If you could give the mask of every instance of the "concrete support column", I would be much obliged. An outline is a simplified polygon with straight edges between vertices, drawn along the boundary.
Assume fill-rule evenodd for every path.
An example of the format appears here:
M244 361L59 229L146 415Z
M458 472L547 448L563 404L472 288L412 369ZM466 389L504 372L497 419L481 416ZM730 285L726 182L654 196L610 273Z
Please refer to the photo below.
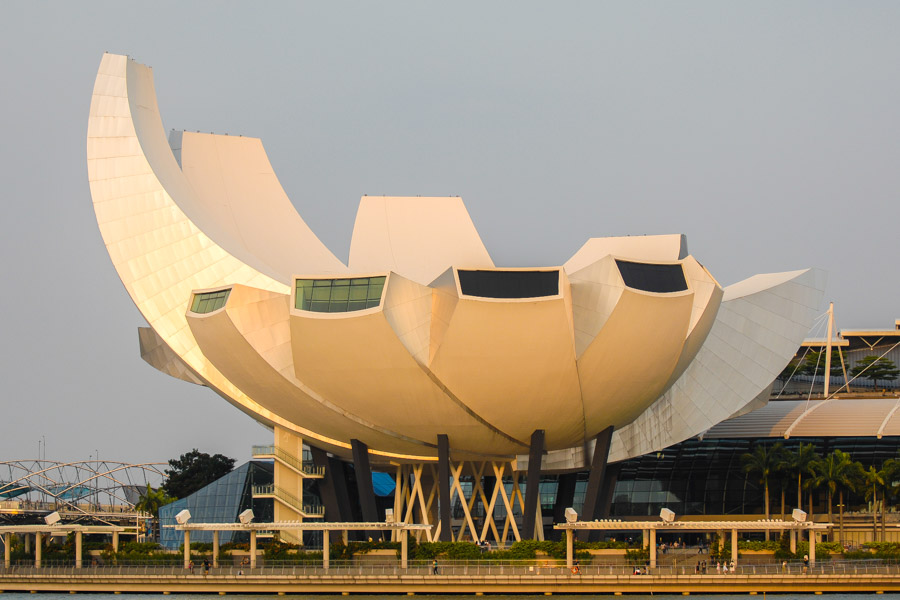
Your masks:
M349 542L349 531L347 530L342 530L341 533L342 542L344 546L347 546Z
M115 530L112 534L112 544L114 552L118 552L119 548L119 532Z
M219 552L220 548L219 531L213 531L213 548L212 567L218 567L218 560Z
M11 568L11 548L12 538L11 533L4 533L4 564L5 568Z
M541 469L544 446L545 431L539 429L534 431L531 437L525 496L524 501L523 524L522 539L541 539L536 534L536 527L543 527L542 521L539 523L537 518L539 506L539 491Z
M792 553L796 553L797 541L797 529L790 529L790 550Z
M642 530L642 548L648 548L649 544L649 530L644 529L646 530Z
M591 521L600 518L600 507L602 491L613 430L612 425L598 434L595 438L595 443L582 512L582 521ZM595 538L599 539L599 532L594 530L581 530L578 534L579 539L583 541L593 540Z
M184 534L184 554L183 561L185 570L189 568L190 558L190 531L185 529Z
M566 537L566 563L567 569L571 570L573 568L574 548L574 531L571 529L565 529Z
M83 533L80 531L75 531L75 567L79 569L83 567Z
M330 543L329 530L325 529L322 531L323 537L323 569L328 571L330 564Z
M815 566L815 551L816 535L814 530L810 529L809 532L809 558L810 566Z
M41 568L42 543L41 534L36 532L35 537L35 568Z
M24 536L25 553L27 554L31 552L31 534L25 533Z
M444 542L449 542L453 541L453 535L451 523L450 478L449 440L447 435L443 434L437 435L438 451L438 492L440 523L441 528L439 537L439 541Z
M399 531L401 538L401 569L408 569L408 538L409 536L407 530L401 530Z
M250 565L251 569L256 568L257 558L257 534L256 530L250 530Z
M733 529L731 533L731 555L733 564L736 566L738 561L738 533L737 529Z
M715 533L717 533L718 543L718 547L720 551L724 549L725 545L725 534L724 530L719 530Z
M657 557L656 530L654 529L649 529L649 535L650 541L649 552L650 568L653 569L656 567Z

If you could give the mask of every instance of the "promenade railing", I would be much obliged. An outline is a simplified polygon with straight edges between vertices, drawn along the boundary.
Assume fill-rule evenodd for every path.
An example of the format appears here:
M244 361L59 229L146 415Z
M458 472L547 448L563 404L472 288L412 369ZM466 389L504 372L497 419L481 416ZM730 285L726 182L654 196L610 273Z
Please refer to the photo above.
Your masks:
M569 569L563 564L552 564L540 561L491 561L439 560L435 574L433 561L410 561L408 568L402 568L397 564L367 564L363 562L331 560L328 570L320 564L299 564L294 561L267 561L261 558L256 567L229 562L206 570L202 562L195 561L193 571L184 568L183 564L141 563L137 561L115 565L87 564L78 569L70 562L45 562L38 568L31 562L19 562L7 568L0 565L0 575L29 576L87 575L106 576L234 577L253 576L282 577L329 576L469 576L480 577L503 576L552 576L568 578L587 577L648 577L659 576L680 578L746 576L880 575L900 577L900 564L879 560L823 561L810 568L799 562L740 565L728 572L716 571L715 566L701 573L696 572L696 565L666 565L653 568L615 564L595 564L579 565L577 569Z

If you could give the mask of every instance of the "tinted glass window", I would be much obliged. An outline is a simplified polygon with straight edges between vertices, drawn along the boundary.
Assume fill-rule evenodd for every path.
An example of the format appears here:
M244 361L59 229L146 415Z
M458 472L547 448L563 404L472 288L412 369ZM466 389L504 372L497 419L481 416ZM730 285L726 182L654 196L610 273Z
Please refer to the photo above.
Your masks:
M625 284L630 288L657 293L668 293L688 290L681 264L660 264L638 263L620 260L615 260Z
M351 312L379 306L386 276L377 277L334 279L296 279L295 307L300 310L316 312Z
M559 295L559 271L476 271L458 270L461 289L464 295L491 298L531 298Z
M214 292L195 294L191 306L191 311L195 313L202 314L209 313L224 307L231 289Z

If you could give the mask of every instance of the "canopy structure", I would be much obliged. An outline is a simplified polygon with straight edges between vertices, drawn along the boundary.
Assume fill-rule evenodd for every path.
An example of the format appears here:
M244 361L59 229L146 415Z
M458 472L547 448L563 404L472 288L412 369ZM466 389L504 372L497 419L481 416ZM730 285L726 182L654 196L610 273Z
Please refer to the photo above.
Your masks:
M601 520L597 521L562 523L554 525L554 529L566 531L567 551L567 566L572 568L574 553L574 532L580 530L623 531L642 531L649 540L649 565L651 569L656 567L657 559L656 532L661 531L691 532L702 531L713 531L720 532L719 539L724 545L724 532L731 532L731 554L733 563L737 565L738 549L738 533L743 532L770 531L789 531L791 536L791 551L796 551L796 545L798 532L807 531L809 539L809 560L811 565L815 565L815 538L814 531L823 531L833 527L833 523L818 523L807 521L763 519L756 521L668 521L661 520L645 521Z
M77 569L83 566L83 547L82 540L84 534L112 534L113 551L118 551L119 535L137 535L138 527L132 527L109 525L86 525L57 523L52 525L0 525L0 533L4 547L4 566L9 569L11 562L11 535L33 535L35 542L35 567L40 568L42 559L43 536L67 535L71 533L75 533L75 565Z
M281 521L277 522L257 523L187 523L175 525L174 528L185 533L184 549L184 563L186 568L190 561L189 548L191 531L213 531L213 565L217 566L219 544L218 539L218 532L227 530L248 531L250 535L250 554L249 559L251 568L256 567L256 548L257 534L262 531L323 531L323 567L328 570L330 541L329 532L334 531L344 532L351 531L404 531L431 530L432 525L397 522L327 522L305 521ZM408 543L406 535L401 535L401 566L406 569L408 562Z

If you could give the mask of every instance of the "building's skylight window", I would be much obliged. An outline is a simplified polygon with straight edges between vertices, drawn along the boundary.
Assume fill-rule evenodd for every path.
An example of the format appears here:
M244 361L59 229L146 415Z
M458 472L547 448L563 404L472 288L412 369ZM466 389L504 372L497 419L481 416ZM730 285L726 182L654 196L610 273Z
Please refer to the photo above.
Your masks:
M559 274L558 270L548 271L508 271L486 270L457 270L462 294L470 296L504 299L531 298L552 296L559 295Z
M334 279L296 279L296 286L295 307L300 310L316 312L351 312L379 306L386 276L377 277Z
M668 293L688 290L681 264L656 264L631 262L617 259L616 263L626 286L636 289L656 293Z
M220 291L195 294L191 306L191 312L202 314L210 313L223 307L227 300L230 289Z

